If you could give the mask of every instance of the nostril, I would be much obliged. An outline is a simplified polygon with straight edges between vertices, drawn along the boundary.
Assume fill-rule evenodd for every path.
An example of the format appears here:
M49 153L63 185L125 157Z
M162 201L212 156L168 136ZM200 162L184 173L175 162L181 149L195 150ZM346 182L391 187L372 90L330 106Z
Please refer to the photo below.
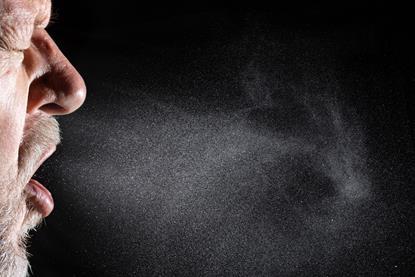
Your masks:
M57 104L53 103L51 103L43 105L40 109L41 110L48 113L53 114L62 114L66 112L66 109Z
M38 110L54 115L62 115L71 113L81 106L85 99L86 93L86 88L83 79L73 67L70 67L65 70L58 70L57 68L53 68L48 72L37 78L32 82L29 88L28 109L28 114Z
M28 98L28 102L27 113L32 113L38 110L43 110L44 106L56 102L56 95L48 85L48 78L46 74L37 78L30 84Z

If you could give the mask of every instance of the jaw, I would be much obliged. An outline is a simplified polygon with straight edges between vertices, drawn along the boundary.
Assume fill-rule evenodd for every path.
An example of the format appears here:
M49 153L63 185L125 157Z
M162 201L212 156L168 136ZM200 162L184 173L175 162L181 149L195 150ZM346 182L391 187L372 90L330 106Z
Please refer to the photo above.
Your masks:
M28 276L29 263L27 257L25 256L20 256L13 254L15 253L8 254L10 253L2 253L0 260L0 271L2 275L0 276L5 277L24 277Z
M0 239L1 240L0 247L0 271L2 277L10 277L14 276L19 277L23 277L27 276L27 272L29 265L27 257L25 243L26 238L18 226L13 226L13 228L8 228L8 234L1 234Z
M0 200L0 276L5 277L22 277L27 276L29 264L27 257L26 246L29 231L35 227L39 222L42 217L29 206L28 206L25 200L26 196L20 192L12 191L5 194L1 195Z

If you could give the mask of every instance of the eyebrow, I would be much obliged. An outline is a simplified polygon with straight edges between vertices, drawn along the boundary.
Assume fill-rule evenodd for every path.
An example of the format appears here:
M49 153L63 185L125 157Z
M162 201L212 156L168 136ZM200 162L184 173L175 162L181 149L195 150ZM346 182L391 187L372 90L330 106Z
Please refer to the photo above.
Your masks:
M59 16L58 12L52 7L52 9L50 13L49 20L46 26L47 27L52 25L58 20Z
M39 23L36 23L36 27L45 28L51 25L56 20L57 16L57 14L52 5L51 4L51 8L47 11L44 13L40 15L37 16L40 17Z

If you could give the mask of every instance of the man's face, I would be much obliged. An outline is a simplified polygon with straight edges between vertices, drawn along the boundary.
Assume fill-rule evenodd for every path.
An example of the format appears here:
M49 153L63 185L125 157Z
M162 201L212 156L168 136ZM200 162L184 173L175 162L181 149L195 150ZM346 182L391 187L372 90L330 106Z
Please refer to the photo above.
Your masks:
M28 264L26 256L25 239L29 230L36 226L42 218L50 214L53 208L53 200L48 190L38 182L31 178L40 165L53 153L60 139L58 124L52 116L71 113L83 104L86 92L84 82L79 74L60 51L45 29L49 21L51 10L51 0L0 0L0 276L26 276Z

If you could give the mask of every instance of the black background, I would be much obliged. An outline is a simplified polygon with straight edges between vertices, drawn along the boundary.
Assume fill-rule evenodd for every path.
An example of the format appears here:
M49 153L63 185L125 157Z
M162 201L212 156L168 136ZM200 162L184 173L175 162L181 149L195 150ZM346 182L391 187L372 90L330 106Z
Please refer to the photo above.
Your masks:
M413 104L414 65L412 20L409 7L352 2L326 4L276 3L272 6L253 4L136 4L131 2L75 1L55 1L53 22L48 29L63 51L83 75L88 88L88 97L83 107L72 115L60 118L64 142L37 174L54 195L57 208L35 235L30 248L33 276L409 276L414 255L412 222L413 217L413 122L410 117ZM207 168L195 169L195 164L203 164L195 153L227 130L228 116L262 101L261 89L271 91L271 101L285 101L292 88L299 85L317 91L328 86L334 88L354 111L348 120L364 128L374 200L366 201L354 215L347 214L346 227L338 232L304 238L304 231L290 208L278 208L277 191L267 191L265 199L258 200L264 193L253 189L262 185L254 173L243 179L242 172L256 169L255 159L266 159L261 142L230 132L230 142L217 141L216 148L245 145L247 141L260 149L255 158L232 162L215 182L199 172ZM286 133L297 134L296 123L291 117L296 108L288 104L284 113L260 109L245 121L265 138L278 126ZM270 229L296 242L265 241L258 233L267 232L238 212L247 209L257 219L272 222ZM322 188L307 187L301 201L313 203L324 196L334 193L328 185ZM240 85L244 80L262 88L248 100ZM258 77L248 70L258 67L265 77ZM201 175L210 180L196 182L191 177ZM208 187L209 197L200 195L204 184ZM174 175L183 168L187 168L186 177ZM243 183L254 185L247 191L238 186ZM305 165L294 163L290 170L295 171ZM195 148L183 146L186 139Z

